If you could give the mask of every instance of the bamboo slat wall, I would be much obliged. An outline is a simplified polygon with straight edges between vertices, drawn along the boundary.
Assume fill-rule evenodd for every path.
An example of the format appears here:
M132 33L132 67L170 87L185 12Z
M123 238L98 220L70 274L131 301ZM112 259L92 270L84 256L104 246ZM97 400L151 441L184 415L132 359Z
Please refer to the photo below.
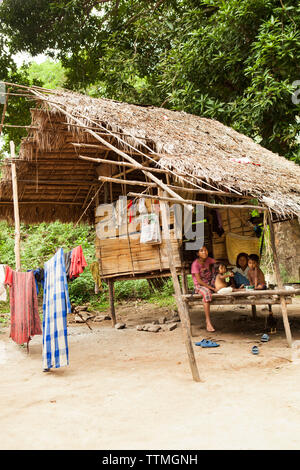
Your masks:
M221 237L215 232L213 232L212 242L213 244L213 254L215 259L221 261L228 261L227 253L226 248L226 233L234 233L239 235L243 235L249 237L256 237L253 229L253 225L246 220L250 217L249 213L245 210L237 209L226 209L220 211L224 233Z
M107 238L101 239L97 235L95 244L96 250L96 258L99 260L100 272L103 277L123 276L133 274L150 273L154 271L161 272L169 269L169 265L167 253L167 244L170 240L162 240L162 244L148 244L140 243L140 224L128 223L111 232L106 232ZM170 229L170 236L174 257L175 267L180 268L182 264L180 250L181 243L174 236L174 228ZM148 212L149 214L151 210L151 200L145 201ZM170 217L170 225L174 224L174 216L171 212ZM105 218L96 216L95 220L96 224Z

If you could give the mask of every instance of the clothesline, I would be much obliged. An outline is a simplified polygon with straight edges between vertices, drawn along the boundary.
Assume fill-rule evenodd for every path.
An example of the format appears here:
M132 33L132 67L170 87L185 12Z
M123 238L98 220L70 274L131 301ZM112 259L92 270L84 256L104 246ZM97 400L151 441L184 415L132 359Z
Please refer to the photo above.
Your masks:
M44 268L39 268L23 272L15 271L8 266L0 265L0 282L3 281L3 286L9 285L10 308L11 316L10 338L19 344L27 344L27 350L29 342L34 335L43 334L43 366L45 371L53 367L65 366L69 364L67 333L67 313L71 313L71 307L68 290L68 280L76 279L84 270L87 264L80 244L65 254L61 247L56 251L55 255L44 264ZM43 328L41 328L38 306L37 295L39 291L39 283L43 288ZM0 296L2 291L0 286Z

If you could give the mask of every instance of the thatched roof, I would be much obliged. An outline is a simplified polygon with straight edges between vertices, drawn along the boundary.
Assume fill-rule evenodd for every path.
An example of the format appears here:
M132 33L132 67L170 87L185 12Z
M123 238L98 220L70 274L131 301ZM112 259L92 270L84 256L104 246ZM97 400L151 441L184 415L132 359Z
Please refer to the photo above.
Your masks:
M35 98L35 107L31 110L32 120L27 136L22 140L17 167L21 213L21 218L28 221L52 220L56 218L75 221L85 209L87 216L92 217L93 204L86 210L88 203L99 188L99 164L79 159L78 154L115 160L120 157L100 143L87 129L91 130L141 163L143 158L150 166L168 168L174 182L175 174L180 175L180 182L192 181L203 188L221 190L253 196L263 205L267 206L280 217L290 217L300 214L300 167L294 163L261 147L251 139L216 121L185 113L159 108L138 106L105 99L97 99L64 90L44 90L33 87L25 91ZM9 161L3 164L0 188L0 217L12 215L12 207L5 203L12 200ZM113 184L112 195L115 199L122 191L122 186ZM96 147L75 147L74 143L92 144ZM138 172L131 172L130 179L144 178L138 176ZM100 203L109 197L100 191ZM116 165L114 173L122 173Z

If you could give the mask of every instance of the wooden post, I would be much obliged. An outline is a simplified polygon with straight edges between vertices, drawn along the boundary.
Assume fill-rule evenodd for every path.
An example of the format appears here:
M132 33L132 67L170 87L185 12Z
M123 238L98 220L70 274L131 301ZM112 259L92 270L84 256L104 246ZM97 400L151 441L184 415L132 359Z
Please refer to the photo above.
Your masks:
M109 293L110 310L112 321L112 326L114 327L116 324L116 319L114 301L114 282L112 279L108 279Z
M173 253L171 244L167 241L166 245L169 264L170 271L172 276L175 293L175 296L178 308L178 312L180 317L184 339L187 351L190 366L192 374L194 381L201 382L198 370L190 334L190 322L188 308L185 302L183 301L181 289L175 265L173 259ZM169 230L167 216L166 203L161 201L160 205L161 209L162 221L163 232L166 236Z
M254 303L252 306L251 304L252 312L252 319L255 320L257 319L257 313L256 306Z
M182 290L183 294L188 294L188 285L187 276L185 271L185 267L182 267L181 271L182 285Z
M270 233L270 238L273 255L274 261L274 265L277 282L279 289L283 289L283 284L280 273L279 261L276 247L275 242L275 235L274 228L270 212L269 211L268 218ZM293 346L292 345L292 339L288 316L286 300L284 296L280 294L280 299L281 309L283 320L287 341L289 347Z
M11 164L12 181L13 193L14 216L15 226L15 257L16 271L21 271L20 254L20 222L19 215L18 192L16 170L15 163L13 161ZM15 149L14 142L10 141L11 158L15 158Z

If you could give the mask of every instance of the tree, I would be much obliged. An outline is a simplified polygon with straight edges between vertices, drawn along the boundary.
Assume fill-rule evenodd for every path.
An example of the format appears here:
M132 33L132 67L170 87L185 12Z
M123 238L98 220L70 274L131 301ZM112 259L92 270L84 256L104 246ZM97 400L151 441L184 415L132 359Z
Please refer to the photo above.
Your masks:
M156 1L120 0L103 1L73 0L67 2L34 0L4 0L0 8L0 17L9 37L11 52L26 51L32 54L47 53L60 60L66 71L66 87L92 94L140 104L150 104L188 112L219 120L254 138L267 148L300 162L298 114L300 106L292 102L293 83L300 78L299 52L300 48L300 8L294 0L161 0Z

